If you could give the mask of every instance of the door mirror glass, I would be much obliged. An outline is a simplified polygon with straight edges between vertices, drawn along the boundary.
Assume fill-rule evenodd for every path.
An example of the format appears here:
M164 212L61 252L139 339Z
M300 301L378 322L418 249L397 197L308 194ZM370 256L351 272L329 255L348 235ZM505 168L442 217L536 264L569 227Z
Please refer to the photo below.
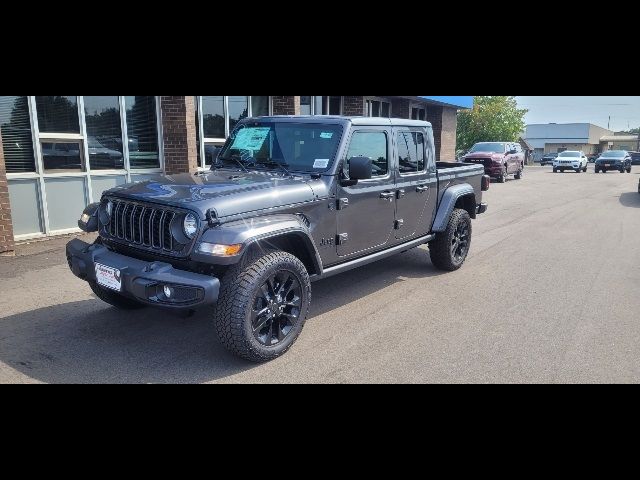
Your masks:
M354 156L356 157L351 157L348 161L349 178L352 180L366 180L372 178L372 159L368 157L360 156Z

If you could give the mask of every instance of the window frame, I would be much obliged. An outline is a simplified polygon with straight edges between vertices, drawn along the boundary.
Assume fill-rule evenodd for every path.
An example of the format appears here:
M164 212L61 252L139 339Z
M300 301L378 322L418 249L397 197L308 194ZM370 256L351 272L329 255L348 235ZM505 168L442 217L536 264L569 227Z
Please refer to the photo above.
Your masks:
M84 102L84 96L77 96L77 106L81 133L77 134L40 132L38 122L35 96L27 96L35 166L35 171L29 172L7 173L7 179L10 186L12 181L31 180L36 181L39 218L42 232L19 235L15 235L15 240L19 241L69 233L75 233L80 231L78 227L54 230L50 227L46 189L46 180L64 178L84 178L84 197L85 205L93 204L93 184L92 177L124 177L127 183L132 182L132 176L136 176L163 173L165 167L164 156L163 133L160 96L154 96L158 144L159 166L154 168L132 169L130 164L125 100L124 96L118 96L124 159L124 168L112 170L91 170L88 147ZM83 167L82 171L56 172L45 172L42 154L42 143L47 141L80 142Z
M374 176L372 172L372 179L362 180L358 183L369 182L377 182L383 180L390 180L392 177L392 171L393 149L390 140L393 136L391 129L371 126L371 127L362 126L351 131L345 151L345 157L342 164L346 166L349 159L349 153L354 136L358 133L381 133L385 134L387 155L387 171L385 175Z
M204 115L202 105L203 96L195 96L198 114L198 126L196 134L198 135L200 144L199 148L200 158L198 166L200 170L208 170L211 165L206 163L205 150L206 144L217 146L223 146L230 134L229 123L228 96L223 96L223 114L225 126L225 138L205 137L203 127ZM247 110L248 119L253 117L253 113L252 96L247 96L248 105ZM268 116L273 115L273 97L268 95L268 103L269 107Z
M375 118L393 118L393 104L391 100L380 97L364 97L364 108L365 116ZM384 117L380 116L376 117L373 116L373 107L372 102L380 102L380 111L382 111L382 103L385 103L389 105L389 117Z
M408 127L402 127L395 129L394 136L397 171L401 178L427 174L428 169L427 163L428 163L426 146L427 144L427 136L424 130ZM400 133L420 134L423 138L422 146L423 154L423 170L418 169L410 173L402 173L400 170L398 143L398 137Z

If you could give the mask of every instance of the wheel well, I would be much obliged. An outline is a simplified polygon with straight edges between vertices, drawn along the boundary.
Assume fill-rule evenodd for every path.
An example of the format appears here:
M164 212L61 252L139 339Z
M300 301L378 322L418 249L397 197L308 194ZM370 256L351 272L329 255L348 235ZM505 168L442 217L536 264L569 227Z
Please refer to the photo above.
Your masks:
M319 274L320 272L316 261L315 254L311 241L300 234L294 233L291 233L265 239L253 243L250 248L252 250L262 249L280 250L291 254L298 258L305 266L309 275Z
M466 195L461 197L457 199L455 206L456 209L462 209L467 211L472 219L476 219L476 204L475 195L471 194Z

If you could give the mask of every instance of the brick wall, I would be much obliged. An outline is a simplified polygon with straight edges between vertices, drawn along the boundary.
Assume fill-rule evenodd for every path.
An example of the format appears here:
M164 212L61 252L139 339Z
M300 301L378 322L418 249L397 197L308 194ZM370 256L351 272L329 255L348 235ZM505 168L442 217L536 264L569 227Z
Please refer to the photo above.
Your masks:
M6 173L5 163L3 151L1 133L0 136L0 255L12 254L14 248L13 227L12 222Z
M272 100L273 112L274 115L300 115L300 96L272 96Z
M444 161L455 161L457 121L457 110L453 108L445 108L442 109L441 124L441 133L440 158Z
M161 96L161 103L163 138L163 144L166 174L172 174L190 172L195 172L197 168L196 132L195 115L195 96Z
M343 115L348 116L362 116L365 114L364 101L364 96L343 96Z
M406 99L392 99L392 116L396 118L411 119L410 110L410 101Z

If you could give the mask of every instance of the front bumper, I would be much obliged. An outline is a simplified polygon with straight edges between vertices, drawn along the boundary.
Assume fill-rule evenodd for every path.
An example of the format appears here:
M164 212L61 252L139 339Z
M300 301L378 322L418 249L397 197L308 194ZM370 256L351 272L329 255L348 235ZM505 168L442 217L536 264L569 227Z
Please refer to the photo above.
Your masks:
M503 166L499 164L495 164L497 165L485 166L485 174L490 176L493 178L497 178L501 176L503 171Z
M89 282L96 282L95 265L97 263L120 270L121 278L121 295L129 297L149 305L174 309L190 309L201 306L215 304L218 299L220 288L220 280L214 277L176 269L170 264L162 262L147 262L113 252L101 245L92 245L75 238L66 245L66 254L69 266L75 276ZM170 287L181 294L172 300L168 299L161 293L164 286Z
M620 170L626 168L621 164L611 163L607 165L608 164L600 163L601 164L596 163L595 168L602 170Z

